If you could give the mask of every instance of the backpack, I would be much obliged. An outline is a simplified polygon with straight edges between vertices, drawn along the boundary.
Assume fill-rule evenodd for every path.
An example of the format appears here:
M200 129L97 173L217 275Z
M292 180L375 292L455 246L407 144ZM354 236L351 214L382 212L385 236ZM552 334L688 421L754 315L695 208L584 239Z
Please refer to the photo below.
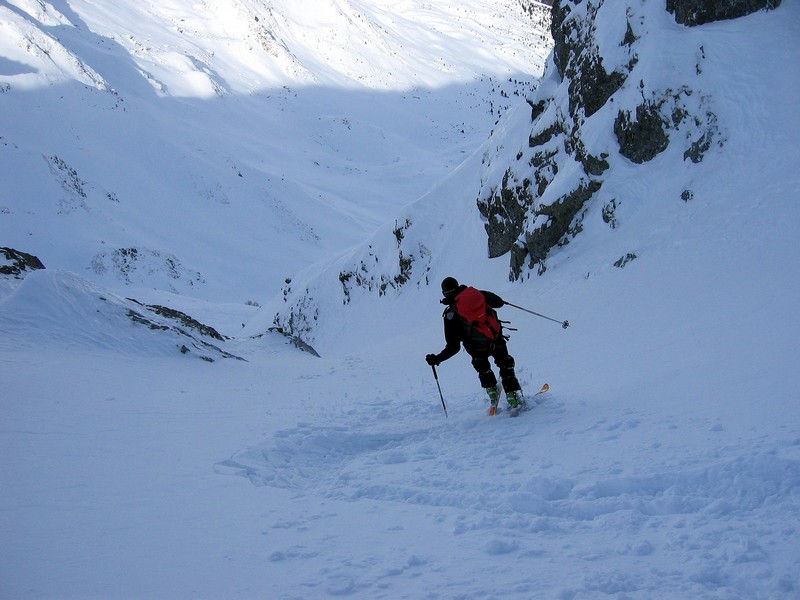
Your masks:
M482 292L474 287L468 287L456 296L454 305L456 313L460 318L468 339L474 342L494 342L502 336L502 326L495 312L488 304Z

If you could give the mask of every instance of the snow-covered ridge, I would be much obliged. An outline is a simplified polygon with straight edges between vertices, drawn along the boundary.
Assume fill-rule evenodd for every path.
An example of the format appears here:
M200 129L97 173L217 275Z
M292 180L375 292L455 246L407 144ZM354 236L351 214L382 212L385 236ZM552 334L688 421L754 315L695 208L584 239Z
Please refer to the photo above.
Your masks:
M110 5L79 0L59 9L54 3L13 0L0 8L0 19L7 38L2 50L8 59L29 66L28 85L71 79L106 90L109 85L94 69L106 70L112 65L103 58L132 60L138 73L160 95L194 97L248 93L289 84L349 86L390 89L404 89L473 80L475 73L523 73L529 70L529 55L518 50L525 46L536 52L548 45L549 7L541 3L510 0L488 3L476 0L435 5L420 1L392 2L386 1L322 0L310 5L289 0L230 0L226 2L197 2L178 0L158 4L125 3ZM84 58L79 58L67 45L81 32L92 49L83 46Z
M122 298L71 273L47 269L41 269L27 274L20 283L0 297L3 312L0 321L5 335L17 341L17 348L56 348L66 352L78 349L101 349L124 355L165 357L182 353L212 362L222 358L239 358L221 348L225 339L212 328L203 325L189 316L162 306L146 305L131 299Z

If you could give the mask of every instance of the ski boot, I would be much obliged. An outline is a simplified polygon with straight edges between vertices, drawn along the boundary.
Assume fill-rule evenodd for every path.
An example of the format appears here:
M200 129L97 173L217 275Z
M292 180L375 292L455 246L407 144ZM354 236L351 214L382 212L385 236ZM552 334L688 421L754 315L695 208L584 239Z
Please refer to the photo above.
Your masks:
M514 411L519 411L525 408L526 404L521 390L513 390L511 391L506 391L506 398L510 408Z
M485 388L490 401L489 415L492 416L496 414L499 401L500 397L500 391L496 385Z

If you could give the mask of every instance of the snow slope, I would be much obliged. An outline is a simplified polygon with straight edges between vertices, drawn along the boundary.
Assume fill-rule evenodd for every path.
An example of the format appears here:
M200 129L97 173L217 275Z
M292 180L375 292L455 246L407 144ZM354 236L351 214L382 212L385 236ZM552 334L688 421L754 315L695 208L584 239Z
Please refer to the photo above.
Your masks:
M673 149L641 168L618 161L608 187L625 198L614 230L590 210L583 233L552 256L546 274L510 284L506 260L486 261L482 220L474 212L454 209L475 204L483 156L516 153L528 110L490 118L494 136L445 178L353 249L292 276L292 285L331 291L315 296L325 328L317 333L321 358L296 349L284 337L264 332L282 298L261 308L192 294L150 292L189 313L229 338L207 342L241 359L178 349L188 338L161 317L146 312L150 325L124 317L136 305L122 294L57 267L35 272L0 289L0 453L0 536L0 598L321 598L794 599L800 595L800 412L795 373L800 320L796 313L800 259L796 248L799 120L793 109L800 83L796 67L799 7L786 1L777 10L690 31L709 52L706 73L728 141L698 165L685 164ZM486 402L465 354L458 355L437 369L448 418L424 355L442 348L438 282L445 274L496 291L510 301L571 324L568 329L505 306L500 314L517 328L509 342L528 398L547 380L552 388L533 409L518 418L485 417ZM407 244L425 244L431 255L421 283L380 294L352 285L349 305L342 304L341 267L396 255L398 228ZM290 264L290 246L273 245L270 252ZM629 252L638 257L618 268L612 263ZM54 231L64 221L37 215ZM686 202L680 196L689 181L694 195Z
M540 28L516 1L459 3L458 7L417 2L315 1L312 20L306 4L286 1L232 0L216 4L177 0L155 3L38 2L16 0L0 4L0 179L0 230L5 244L37 255L47 267L68 269L114 289L149 288L220 302L259 302L272 295L294 271L360 242L404 205L418 198L482 143L501 112L524 101L548 54ZM431 48L443 49L433 61Z

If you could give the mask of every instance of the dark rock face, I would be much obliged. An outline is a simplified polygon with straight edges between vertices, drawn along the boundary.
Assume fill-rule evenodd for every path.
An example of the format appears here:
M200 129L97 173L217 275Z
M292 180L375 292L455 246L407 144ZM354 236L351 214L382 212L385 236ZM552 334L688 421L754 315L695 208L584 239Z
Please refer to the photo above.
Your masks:
M545 270L544 261L552 248L566 243L582 229L580 215L584 212L584 206L602 187L604 173L610 168L609 155L603 152L591 154L582 136L582 125L599 112L625 84L638 59L633 47L638 39L629 22L618 44L627 51L628 60L611 69L605 64L596 38L595 17L603 3L578 0L555 0L552 8L551 31L554 43L552 58L555 72L550 74L567 93L568 103L558 104L553 97L530 101L533 126L527 149L520 152L515 163L506 170L504 176L488 190L482 190L476 204L486 223L489 258L498 257L510 252L510 279L519 278L525 269ZM565 178L561 171L572 163L579 165L575 181L558 185L573 190L555 195L550 188L554 181Z
M670 143L670 131L681 133L677 137L684 140L684 160L690 160L694 163L699 163L714 144L723 145L725 140L720 134L716 115L704 104L708 101L704 96L685 86L678 90L666 90L659 96L638 105L633 112L626 110L619 110L614 125L614 132L618 142L620 154L635 163L640 164L650 161L667 148Z
M145 305L149 310L158 315L178 322L182 326L189 329L194 329L202 335L222 341L225 339L221 334L212 327L204 324L198 321L192 317L181 311L160 305ZM134 299L128 298L137 304L142 304Z
M46 268L36 256L7 247L0 247L0 251L11 264L4 265L0 265L0 274L10 275L20 279L23 272Z
M533 268L537 266L539 274L543 273L546 269L544 261L551 249L558 245L568 243L569 237L577 234L581 228L581 219L577 217L585 204L600 188L602 184L596 180L581 184L578 188L560 198L551 204L541 206L538 213L547 217L547 222L532 230L525 233L524 243L518 242L512 252L511 263L511 272L512 278L519 278L524 267Z
M599 6L589 6L589 20L571 19L566 18L570 15L570 4L565 0L556 0L553 5L551 28L554 43L553 58L561 78L569 80L570 114L575 118L582 112L586 118L596 113L625 82L627 76L626 72L616 71L609 73L605 68L594 34L593 18ZM635 37L630 29L621 43L630 46Z
M777 8L782 0L666 0L666 10L673 14L678 23L689 26L695 26L717 21L737 18L751 14L760 10L769 10Z
M594 53L590 53L578 63L577 71L570 84L571 113L575 115L581 106L586 117L591 116L603 107L610 97L624 85L626 77L622 72L607 73L603 66L601 57Z
M488 254L492 258L510 253L510 280L519 279L529 271L541 274L547 269L546 260L553 249L567 245L583 228L583 222L593 202L600 202L601 191L615 164L624 159L641 166L670 149L687 163L701 163L708 153L723 147L727 141L726 127L718 121L715 92L706 88L701 76L706 65L706 48L700 44L695 50L695 63L675 64L676 76L661 88L649 70L661 57L641 54L657 52L647 38L657 26L635 1L612 3L608 0L555 0L552 5L551 26L553 50L540 93L529 99L532 123L527 145L503 171L488 157L485 164L494 172L484 180L476 202L486 226ZM782 0L664 0L663 9L672 14L677 22L689 26L745 16L757 11L777 8ZM611 228L617 227L617 199L606 199L602 212L603 221ZM602 137L610 129L618 147L611 147ZM633 258L626 256L619 266L623 266ZM620 39L608 38L611 31Z
M565 26L566 17L569 15L569 5L562 0L555 0L552 7L551 33L554 41L553 56L554 62L560 76L563 79L571 49L568 41L569 35L569 31Z
M666 149L669 143L669 137L666 131L667 125L660 113L658 107L651 103L643 103L636 108L635 118L627 111L620 111L615 121L614 130L620 146L620 153L633 162L639 164L649 161Z
M486 228L488 236L488 243L489 257L493 258L501 256L509 251L523 230L524 218L527 210L533 202L533 197L530 190L531 181L527 179L517 186L509 186L511 172L507 171L500 190L489 198L486 202L478 204L479 211L487 220Z

